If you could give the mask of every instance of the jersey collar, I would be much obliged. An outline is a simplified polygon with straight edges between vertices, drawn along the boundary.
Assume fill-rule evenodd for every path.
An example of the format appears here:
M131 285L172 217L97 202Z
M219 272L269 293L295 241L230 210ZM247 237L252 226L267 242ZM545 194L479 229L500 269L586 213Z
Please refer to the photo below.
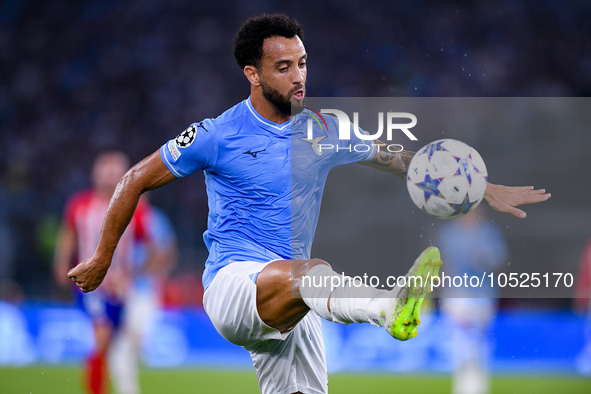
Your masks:
M249 96L247 100L245 100L248 109L253 116L255 120L254 121L262 127L274 133L278 134L278 133L282 134L290 130L291 119L279 125L268 120L258 113L254 107L251 102L251 97Z

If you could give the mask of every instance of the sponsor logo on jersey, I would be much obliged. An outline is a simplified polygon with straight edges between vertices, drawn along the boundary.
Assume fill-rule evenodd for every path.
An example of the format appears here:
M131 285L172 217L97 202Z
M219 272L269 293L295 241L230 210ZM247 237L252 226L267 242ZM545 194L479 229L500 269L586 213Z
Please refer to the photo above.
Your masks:
M253 158L257 158L258 153L265 151L266 151L266 148L264 148L264 149L256 151L249 150L242 153L244 154L248 154L252 156Z

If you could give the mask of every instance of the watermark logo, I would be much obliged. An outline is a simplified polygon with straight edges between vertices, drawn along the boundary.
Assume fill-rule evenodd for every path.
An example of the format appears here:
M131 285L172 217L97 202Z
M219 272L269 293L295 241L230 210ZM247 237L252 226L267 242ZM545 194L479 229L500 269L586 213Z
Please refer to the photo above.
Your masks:
M322 131L323 129L323 124L328 130L328 127L326 121L322 115L318 112L312 109L308 108L309 112L305 112L305 114L313 118L317 123L320 127ZM308 121L309 124L308 129L308 137L311 141L312 139L311 129L310 125L312 120L310 118ZM321 118L322 122L319 122Z
M327 137L325 136L320 136L313 139L303 138L300 139L304 141L312 144L311 147L314 153L318 156L322 156L322 145L318 143Z
M353 122L351 122L349 116L343 111L336 109L322 109L318 112L310 109L304 113L310 117L307 122L307 137L300 139L306 142L311 143L312 149L317 156L321 156L324 150L336 149L337 151L343 148L332 144L320 143L327 136L314 137L314 122L317 123L321 131L328 130L327 122L321 114L330 114L336 117L338 125L338 136L339 140L351 140L351 128L356 137L363 141L375 141L381 138L385 133L386 141L390 143L393 139L395 131L402 131L406 137L413 141L418 141L417 137L409 130L417 125L417 119L414 114L405 112L378 112L378 130L372 134L360 130L359 125L359 112L353 112ZM358 152L369 151L371 145L365 144L358 144L347 147L348 150L354 150ZM399 144L387 144L386 149L391 152L398 152L404 150L403 146ZM377 145L378 149L384 145ZM405 119L408 121L399 122Z
M313 120L318 124L321 130L328 130L328 127L326 121L322 115L316 111L309 109L312 113L308 112L304 113L312 118L312 119L308 119L308 138L302 138L300 139L306 142L311 143L311 147L315 155L322 156L322 147L319 143L327 136L320 136L312 139L312 132L311 132ZM322 121L321 123L320 118Z

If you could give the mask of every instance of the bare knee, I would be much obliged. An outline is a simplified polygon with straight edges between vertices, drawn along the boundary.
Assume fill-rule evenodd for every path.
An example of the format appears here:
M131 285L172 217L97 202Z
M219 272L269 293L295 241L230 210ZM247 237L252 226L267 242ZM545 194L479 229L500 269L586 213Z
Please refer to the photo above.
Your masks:
M290 329L305 316L309 309L301 297L299 286L302 277L306 275L314 266L323 265L329 266L327 262L319 259L311 259L309 260L291 260L276 261L266 266L259 274L256 282L257 290L257 308L259 315L264 322L268 325L283 331Z
M291 289L299 283L299 280L304 276L314 267L320 265L324 265L330 267L329 263L323 260L317 258L308 260L291 260L276 261L270 264L262 270L257 279L257 287L266 290L262 293L272 292L274 297L278 292L283 293L287 289Z
M314 258L307 260L291 260L276 261L270 264L261 271L261 276L265 277L266 281L270 281L275 286L282 286L295 279L296 280L300 279L304 276L306 276L309 271L316 266L323 265L331 267L329 263L321 259Z

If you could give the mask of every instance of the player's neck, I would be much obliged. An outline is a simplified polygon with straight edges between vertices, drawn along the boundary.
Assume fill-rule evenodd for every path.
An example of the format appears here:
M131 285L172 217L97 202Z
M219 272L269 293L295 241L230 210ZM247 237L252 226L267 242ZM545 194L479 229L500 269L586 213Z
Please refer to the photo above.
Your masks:
M266 119L279 125L291 119L291 115L286 115L282 113L269 101L261 94L256 93L251 91L251 96L250 100L255 110L262 116Z

